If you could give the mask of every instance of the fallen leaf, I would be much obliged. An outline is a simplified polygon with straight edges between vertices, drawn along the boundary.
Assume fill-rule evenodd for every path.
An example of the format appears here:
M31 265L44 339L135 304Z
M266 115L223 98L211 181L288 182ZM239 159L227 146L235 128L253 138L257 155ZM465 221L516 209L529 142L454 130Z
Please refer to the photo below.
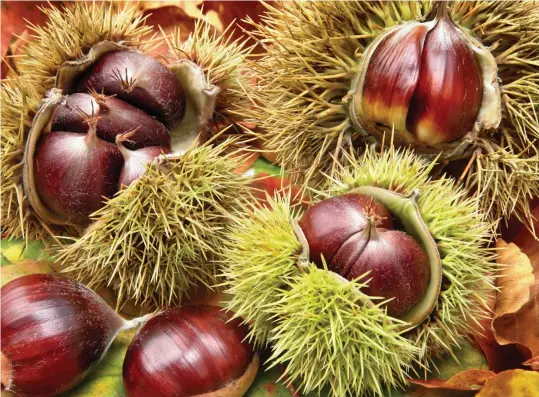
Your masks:
M496 245L500 252L498 262L508 267L502 269L501 274L497 281L497 286L501 288L496 297L495 312L497 316L518 311L525 303L529 301L535 286L535 279L529 259L514 243L507 244L504 240L499 239Z
M517 369L502 372L494 377L488 379L483 387L476 397L539 397L539 373L532 371L528 371Z
M242 165L235 171L238 173L243 173L247 172L250 168L252 168L254 164L258 159L260 157L259 153L251 151L245 150L235 155L238 156L242 156L244 157L244 161Z
M479 390L485 383L488 379L496 375L494 372L476 369L472 369L470 370L466 370L459 373L446 380L442 379L436 379L420 380L416 379L410 380L410 382L428 388L438 388L456 390Z
M304 191L297 186L292 185L287 177L270 175L265 172L256 173L256 176L251 183L251 185L254 189L253 194L257 201L263 205L267 205L267 196L276 197L277 194L282 193L286 194L290 191L293 205L294 204L308 205L308 198Z
M1 271L1 284L2 286L9 282L13 280L30 274L43 273L56 273L55 269L52 262L46 261L38 261L30 259L26 259L26 260L4 266L2 266Z
M496 373L519 367L522 362L525 358L518 346L513 344L505 345L501 345L497 343L490 325L492 322L492 318L489 323L489 327L484 330L482 334L473 335L473 338L485 355L490 370Z
M454 357L447 355L434 361L433 370L427 374L426 381L428 382L434 379L450 379L462 373L472 370L482 373L488 373L488 366L484 356L480 350L470 343L466 341L462 341L459 348L454 350ZM419 384L423 379L417 382L415 381L403 390L400 388L391 389L384 393L384 397L473 397L476 391L447 389L439 388L429 388Z
M260 155L270 162L270 163L275 164L277 163L277 152L268 148L263 140L259 138L255 142L254 140L253 146L259 151Z
M492 324L494 313L494 307L496 300L496 291L492 290L491 296L488 300L488 307L491 311L492 315L481 320L477 323L472 324L476 330L471 335L474 341L484 353L488 363L489 370L497 373L511 369L518 368L525 358L516 345L507 345L501 346L496 340L492 328Z
M26 27L27 21L34 24L39 25L45 22L45 16L38 8L38 6L51 7L61 6L62 2L54 2L55 4L50 3L46 1L2 1L0 5L1 7L1 53L2 57L1 72L1 78L4 79L8 74L9 69L8 62L12 68L15 64L11 62L14 58L5 58L7 55L17 55L20 51L21 47L25 41L20 39L16 36L26 37L28 33Z
M539 282L539 205L536 205L532 211L532 215L536 218L533 223L537 237L524 225L520 225L520 229L513 241L529 258L535 275L536 281Z
M500 249L499 262L506 265L502 270L497 282L500 290L497 294L495 309L495 317L492 324L492 328L497 342L501 345L516 344L520 345L530 353L526 352L526 359L539 354L539 289L534 277L529 259L514 243L508 244L499 239L496 246Z

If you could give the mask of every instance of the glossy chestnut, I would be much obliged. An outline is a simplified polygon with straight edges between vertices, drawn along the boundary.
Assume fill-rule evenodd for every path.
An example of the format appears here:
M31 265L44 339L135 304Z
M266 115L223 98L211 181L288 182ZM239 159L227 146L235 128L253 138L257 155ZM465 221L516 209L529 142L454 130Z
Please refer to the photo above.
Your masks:
M349 250L362 250L361 243L366 243L364 234L368 231L369 217L381 228L390 229L393 223L391 213L378 201L368 196L352 193L323 200L315 205L311 206L304 214L299 222L309 246L311 260L318 265L322 265L322 256L332 270L340 274L349 272L346 268L347 261L339 260L344 255L348 257L358 255L360 251L355 254L349 252Z
M132 131L136 131L124 145L129 149L138 149L150 146L157 146L170 147L170 134L167 128L158 120L136 107L115 97L94 93L75 93L67 96L64 103L59 104L54 112L51 122L51 131L66 131L82 133L86 133L88 129L88 118L94 116L97 120L96 129L98 137L111 143L115 143L116 136Z
M116 192L117 183L123 163L123 157L116 146L97 137L95 122L90 122L88 133L84 134L69 132L52 132L44 134L38 142L34 161L35 183L41 199L48 208L72 223L79 224L87 224L89 220L89 215L103 206L105 199L113 196Z
M486 126L496 126L499 122L500 112L497 105L500 101L496 82L492 75L496 68L495 59L476 40L453 22L446 3L440 2L435 6L434 19L423 22L408 22L393 27L374 41L364 53L355 82L356 87L352 103L353 112L362 126L369 130L377 123L394 128L397 134L405 136L407 142L413 142L423 146L432 146L457 141L476 129Z
M117 334L124 329L129 328L128 323L116 314L99 296L79 283L65 278L49 274L34 274L15 279L1 288L2 307L1 326L1 356L2 361L1 374L2 390L9 391L20 397L50 397L65 392L80 382L88 372L104 355Z
M258 358L251 345L246 340L248 329L239 319L232 319L230 314L223 312L221 308L208 306L187 306L180 308L168 310L157 315L148 321L138 332L127 351L123 368L124 385L129 397L168 397L221 396L238 397L243 395L255 378L258 367Z
M147 165L156 158L161 155L170 153L169 148L156 146L146 147L135 150L131 150L127 148L127 144L131 141L131 137L135 137L136 130L124 134L116 136L116 144L121 153L124 158L124 163L122 167L118 182L118 190L129 186L146 172Z

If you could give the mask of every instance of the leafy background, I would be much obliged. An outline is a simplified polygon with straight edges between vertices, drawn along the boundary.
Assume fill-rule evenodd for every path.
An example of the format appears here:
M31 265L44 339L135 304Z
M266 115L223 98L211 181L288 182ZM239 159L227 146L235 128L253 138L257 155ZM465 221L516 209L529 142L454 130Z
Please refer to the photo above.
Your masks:
M514 294L493 296L492 304L498 328L494 330L490 320L483 324L484 330L470 337L470 342L464 343L454 357L445 357L437 363L438 371L431 374L428 379L418 380L406 390L387 391L387 397L539 397L539 301L539 243L528 230L514 220L510 220L503 231L504 239L515 244L508 244L500 240L497 245L505 261L511 265L500 279ZM179 25L186 38L197 19L206 19L219 31L232 22L247 17L258 20L264 8L259 2L180 1L142 1L137 4L148 17L148 24L161 26L166 33ZM1 78L16 71L16 56L31 33L26 26L27 22L38 25L44 23L44 18L37 6L52 7L62 6L66 2L20 1L2 1L1 31L2 35L1 46L2 57ZM76 397L125 397L121 376L123 357L135 331L127 331L119 336L104 359L83 383L63 396ZM1 285L26 274L57 272L58 270L43 251L42 243L1 239ZM267 369L263 367L246 397L295 397L300 395L295 388L280 380L280 368ZM261 177L253 183L260 191L259 197L262 201L266 192L272 193L288 183L280 174L280 169L254 153L245 168L253 167L256 174ZM114 299L107 290L99 290L100 295L113 304ZM513 302L509 311L499 305L504 298ZM532 202L535 216L539 217L539 203L536 197ZM264 157L273 160L272 153L263 153ZM238 36L243 33L237 28L232 34ZM2 396L9 397L9 393L2 392ZM262 359L267 355L262 351Z

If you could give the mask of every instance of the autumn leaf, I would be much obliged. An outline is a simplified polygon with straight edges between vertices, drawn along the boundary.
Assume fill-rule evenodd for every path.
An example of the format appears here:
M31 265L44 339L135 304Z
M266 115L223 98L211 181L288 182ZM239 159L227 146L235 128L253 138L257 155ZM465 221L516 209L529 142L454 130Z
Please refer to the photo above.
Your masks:
M483 352L487 360L488 364L489 370L498 373L509 369L513 369L519 367L525 358L516 345L506 345L502 346L497 342L492 329L492 324L494 313L494 307L496 300L496 291L492 291L491 297L488 300L488 306L493 315L484 318L474 325L475 331L471 336L475 342Z
M483 387L476 397L539 397L539 373L531 371L526 371L517 369L502 372L494 377L488 379Z
M10 68L16 68L14 61L15 58L10 58L10 56L14 56L20 53L21 47L24 45L29 33L26 27L26 21L37 25L41 24L46 20L45 16L38 8L37 6L52 7L61 5L61 2L50 3L46 1L2 1L1 4L1 53L2 57L1 70L1 79L7 78Z
M497 342L501 345L518 344L529 350L528 358L539 354L539 289L528 257L513 243L509 244L500 239L496 247L500 249L499 262L505 265L498 279L498 286L500 290L497 294L495 309L495 317L492 324L492 328Z
M531 231L524 225L521 225L519 231L516 235L513 241L528 257L529 259L535 274L536 282L539 282L539 205L536 205L532 211L532 216L534 216L534 221L533 223L537 237L533 235ZM539 199L535 200L539 202Z
M483 386L488 379L496 375L494 372L477 369L472 369L460 372L447 380L441 379L417 380L410 380L410 382L428 388L438 388L456 390L478 390Z
M260 155L270 162L273 163L277 163L277 152L268 148L265 143L262 139L258 138L257 140L253 142L253 146L259 151ZM255 130L255 127L251 128Z
M387 395L389 397L470 397L476 394L469 390L476 391L485 381L488 376L494 376L495 374L489 371L484 357L480 350L470 343L463 341L460 344L460 349L455 349L453 358L449 354L434 362L433 371L428 373L426 379L408 379L411 385L404 390L396 389L389 391ZM474 384L478 386L473 388Z

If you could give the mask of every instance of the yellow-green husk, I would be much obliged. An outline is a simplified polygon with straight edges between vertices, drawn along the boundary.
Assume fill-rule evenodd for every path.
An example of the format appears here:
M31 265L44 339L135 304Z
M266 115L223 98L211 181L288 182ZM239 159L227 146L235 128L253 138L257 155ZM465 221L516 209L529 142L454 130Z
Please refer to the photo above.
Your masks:
M227 292L231 294L226 306L252 325L251 337L261 344L269 344L273 353L269 360L271 365L284 364L285 374L306 392L327 386L335 396L372 394L384 396L388 388L402 385L411 373L428 368L433 358L452 351L478 321L488 314L487 299L493 288L493 275L496 269L495 253L486 247L492 241L491 227L478 208L478 198L471 198L449 178L431 179L429 175L435 165L409 150L386 149L382 154L370 148L358 159L348 155L343 166L337 168L333 179L326 180L327 185L316 193L314 201L342 194L360 186L377 186L404 194L419 191L417 203L424 221L438 246L442 263L443 283L436 307L430 317L412 331L404 331L398 320L389 318L381 305L366 303L365 297L353 293L354 283L336 282L327 270L312 268L304 273L296 265L301 253L301 245L295 236L292 221L301 215L301 208L290 205L290 198L286 195L270 202L270 208L259 209L252 207L249 211L235 215L229 229L222 257ZM355 282L358 289L369 280L367 276Z
M238 140L226 137L241 130L236 125L238 118L229 111L244 103L236 93L243 84L242 60L248 51L243 42L229 40L227 34L216 33L207 22L196 21L194 30L183 43L177 30L171 37L155 34L136 5L117 6L113 3L77 2L60 8L48 7L42 9L49 19L43 26L29 26L33 35L16 59L14 75L2 82L2 186L1 191L2 209L1 228L6 238L23 237L28 240L38 239L47 241L60 251L58 258L75 276L94 286L107 284L117 291L120 304L128 299L153 306L166 306L178 302L192 284L213 284L216 270L212 262L225 221L224 214L233 208L244 192L247 178L234 172L241 163L242 156L237 152ZM29 203L22 186L23 157L27 136L34 117L48 91L55 86L57 72L65 62L80 60L95 45L105 40L117 42L130 49L148 53L165 39L169 52L162 62L167 63L189 59L199 67L208 84L219 87L215 111L208 126L211 134L204 134L212 143L192 146L183 157L166 159L150 168L147 175L132 186L120 192L91 217L96 222L81 236L77 230L51 225L39 218Z
M209 286L215 281L217 269L214 262L214 253L221 244L227 212L235 210L249 180L235 172L242 162L242 156L225 156L226 145L216 146L195 146L180 157L163 159L160 164L148 167L147 173L126 189L121 191L92 216L95 222L84 235L60 251L57 259L67 266L66 270L74 273L91 286L110 285L117 293L120 302L132 297L137 303L160 307L178 304L190 286L197 284Z

